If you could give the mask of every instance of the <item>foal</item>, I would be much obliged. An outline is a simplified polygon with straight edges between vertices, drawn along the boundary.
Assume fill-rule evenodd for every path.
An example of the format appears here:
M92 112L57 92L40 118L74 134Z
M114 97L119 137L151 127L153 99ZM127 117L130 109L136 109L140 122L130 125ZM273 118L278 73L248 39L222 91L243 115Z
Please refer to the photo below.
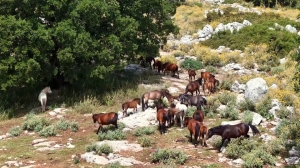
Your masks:
M48 86L49 87L45 87L40 93L38 97L39 102L40 101L42 108L42 112L44 112L46 108L47 96L47 94L51 94L52 92L50 87Z
M192 76L194 79L195 80L196 73L195 70L190 69L188 70L189 80L192 81Z
M129 108L133 108L133 112L137 112L137 105L140 105L140 98L136 98L131 101L128 101L122 104L123 116L123 117L127 116L127 109Z
M161 135L163 134L161 133L165 133L166 129L166 123L168 127L169 116L168 118L168 112L165 110L164 109L161 102L159 100L157 103L156 101L157 115L157 120L159 123L158 127Z

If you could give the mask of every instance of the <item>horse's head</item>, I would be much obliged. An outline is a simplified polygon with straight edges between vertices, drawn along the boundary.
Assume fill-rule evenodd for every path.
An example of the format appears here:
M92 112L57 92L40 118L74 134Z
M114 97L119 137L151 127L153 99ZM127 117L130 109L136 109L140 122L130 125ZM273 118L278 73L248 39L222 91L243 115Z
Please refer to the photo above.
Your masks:
M51 88L49 87L51 86L47 87L48 89L47 93L51 94L52 92Z
M97 119L96 115L97 117L97 114L93 114L92 117L94 123L96 123Z
M206 140L207 140L213 136L214 134L212 129L209 129L207 135Z
M199 84L200 85L202 85L202 78L203 77L199 78L196 80Z
M189 124L187 123L193 118L191 117L185 117L184 120L184 125L185 127Z

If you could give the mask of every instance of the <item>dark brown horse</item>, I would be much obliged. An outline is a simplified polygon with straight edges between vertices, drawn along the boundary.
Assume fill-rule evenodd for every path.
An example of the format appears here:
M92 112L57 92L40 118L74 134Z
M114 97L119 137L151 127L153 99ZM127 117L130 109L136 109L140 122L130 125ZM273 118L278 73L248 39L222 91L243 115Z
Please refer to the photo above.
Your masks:
M187 104L191 106L195 106L198 108L196 109L201 109L201 106L205 106L203 105L207 106L207 100L203 97L200 95L194 96L187 94L180 94L179 97L179 101L183 104L187 103Z
M161 61L160 60L156 60L154 64L154 69L158 68L157 69L158 73L160 74L160 73L163 69L163 65Z
M108 113L104 113L94 114L93 113L92 118L94 122L94 123L98 122L99 126L99 127L96 134L98 134L98 133L101 128L101 132L103 129L103 125L107 125L111 124L115 125L116 128L118 128L117 122L118 118L118 114L114 112L110 112Z
M133 112L137 112L137 105L140 105L140 98L136 98L131 101L128 101L122 104L123 115L124 116L122 117L127 116L127 109L129 108L133 108Z
M189 80L192 81L192 77L193 77L195 81L196 71L194 70L190 69L188 70Z
M204 95L210 95L215 92L215 84L212 82L208 82L203 84L203 89ZM206 94L207 93L209 94Z
M189 91L193 96L193 94L196 90L196 96L198 92L199 95L200 93L200 85L202 85L202 78L199 78L196 80L188 83L185 90L185 94L187 94Z
M157 112L157 120L159 123L158 127L161 135L163 134L161 133L165 133L166 129L166 124L169 125L168 121L169 123L168 111L167 111L163 108L162 101L159 101L154 104L156 104Z
M179 78L178 65L173 63L167 63L169 62L163 64L163 71L165 76L165 72L168 71L173 72L173 74L174 76L176 72L177 73L177 77Z
M154 65L155 61L154 57L150 56L146 56L148 57L143 58L145 57L140 57L139 59L140 63L139 64L145 68L147 63L148 63L151 69L154 69Z
M237 138L241 136L243 136L247 138L249 138L248 131L249 131L249 127L252 129L253 133L253 135L258 134L260 134L259 130L254 126L249 123L250 124L243 123L239 123L241 124L231 125L222 125L215 127L212 128L208 130L208 135L206 139L208 139L212 137L214 135L219 135L222 137L222 141L219 151L221 151L221 147L222 147L226 139L230 142L230 138Z
M201 122L203 122L204 118L204 113L199 109L197 110L193 113L193 118L198 121Z
M200 128L202 124L198 121L190 117L185 117L184 122L186 126L187 124L188 129L190 132L190 141L193 142L192 139L192 135L194 135L194 143L195 147L196 147L198 143L197 142L198 138L200 134Z
M162 98L167 96L164 96L167 94L165 93L169 91L165 90L161 89L163 90L156 90L147 92L143 94L141 98L142 105L142 109L144 112L145 108L148 108L148 101L149 99L153 100L157 100Z

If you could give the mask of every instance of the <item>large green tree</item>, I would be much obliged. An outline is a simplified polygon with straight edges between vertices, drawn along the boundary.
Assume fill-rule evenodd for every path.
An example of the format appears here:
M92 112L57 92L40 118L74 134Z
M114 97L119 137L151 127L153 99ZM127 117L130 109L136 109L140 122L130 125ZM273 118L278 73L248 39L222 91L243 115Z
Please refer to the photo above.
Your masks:
M0 45L1 49L0 54L0 82L1 90L23 87L31 87L45 85L51 83L58 86L65 82L72 84L102 79L106 74L123 67L123 62L135 60L136 55L156 55L158 52L159 44L166 41L166 37L170 32L177 33L178 29L172 22L171 17L175 12L177 3L163 0L152 0L150 1L138 0L48 0L1 0L0 5Z

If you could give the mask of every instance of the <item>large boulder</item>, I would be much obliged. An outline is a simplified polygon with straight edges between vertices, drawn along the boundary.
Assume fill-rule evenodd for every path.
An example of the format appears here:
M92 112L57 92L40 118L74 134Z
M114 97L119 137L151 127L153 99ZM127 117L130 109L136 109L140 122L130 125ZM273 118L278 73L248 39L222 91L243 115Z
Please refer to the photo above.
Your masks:
M268 88L267 84L265 80L261 78L255 78L250 80L246 83L245 92L245 99L248 99L254 102L255 103L257 103L259 99L263 98L266 94L268 92Z

